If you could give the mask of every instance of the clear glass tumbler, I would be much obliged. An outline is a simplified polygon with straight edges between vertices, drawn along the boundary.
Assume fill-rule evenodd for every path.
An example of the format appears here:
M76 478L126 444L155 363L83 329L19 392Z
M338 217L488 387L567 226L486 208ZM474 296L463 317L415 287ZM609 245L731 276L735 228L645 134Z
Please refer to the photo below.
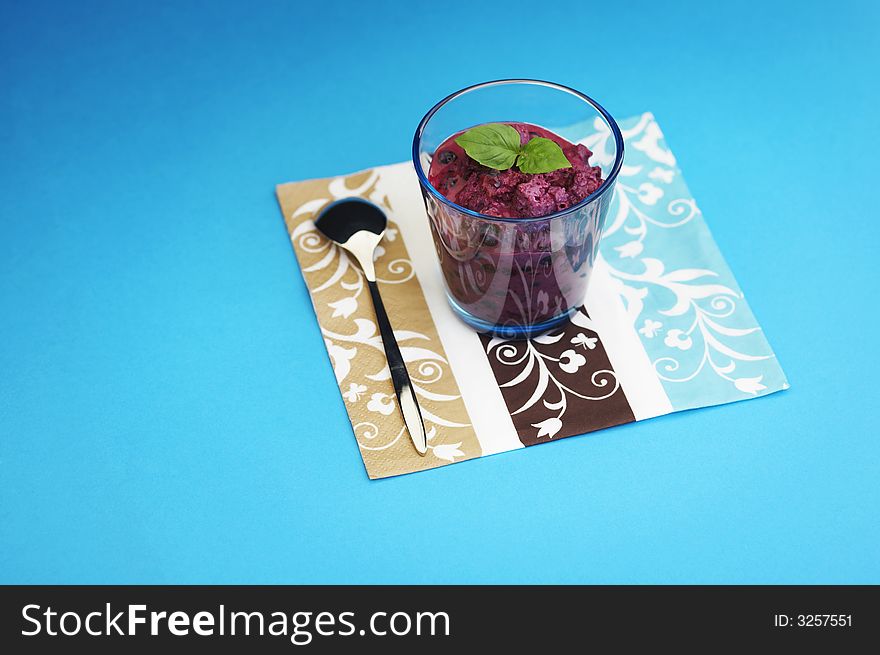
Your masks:
M413 162L419 180L449 300L454 311L473 329L507 338L525 338L547 330L565 321L583 302L616 179L623 160L623 139L617 123L602 107L586 95L565 86L538 80L515 79L494 81L472 86L451 94L431 109L419 123L413 142ZM430 184L428 174L435 151L450 135L483 123L531 123L565 136L568 128L578 124L592 128L597 122L613 135L607 141L614 153L590 164L601 166L603 182L590 196L562 211L536 218L500 218L473 211L452 202Z

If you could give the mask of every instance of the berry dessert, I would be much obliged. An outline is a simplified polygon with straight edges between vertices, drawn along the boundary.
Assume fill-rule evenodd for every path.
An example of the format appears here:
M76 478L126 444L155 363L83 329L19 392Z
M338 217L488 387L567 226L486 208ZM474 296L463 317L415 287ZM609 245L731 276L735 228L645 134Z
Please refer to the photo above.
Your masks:
M517 132L521 148L536 138L548 140L558 145L568 165L548 172L528 173L514 167L501 170L485 165L468 155L463 147L455 141L462 135L454 135L441 144L431 162L428 181L448 199L459 205L489 216L509 218L529 218L540 217L564 210L578 203L595 191L603 182L601 168L588 164L592 153L586 146L573 144L544 128L524 123L513 123L508 125Z
M586 146L573 144L545 128L525 123L496 123L481 125L449 137L434 151L427 177L432 187L452 204L437 202L426 196L433 236L451 301L488 330L507 336L525 336L560 323L581 303L599 239L601 211L597 202L573 209L603 184L602 169L589 163L592 153Z

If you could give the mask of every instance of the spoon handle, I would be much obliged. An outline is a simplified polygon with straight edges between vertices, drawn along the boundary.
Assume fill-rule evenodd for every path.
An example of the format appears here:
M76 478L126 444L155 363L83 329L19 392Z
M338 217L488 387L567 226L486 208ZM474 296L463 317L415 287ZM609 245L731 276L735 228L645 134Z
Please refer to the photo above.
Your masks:
M377 322L382 339L391 376L398 401L406 426L416 450L423 457L427 451L426 434L420 410L410 378L379 292L377 284L374 280L367 280L377 318Z

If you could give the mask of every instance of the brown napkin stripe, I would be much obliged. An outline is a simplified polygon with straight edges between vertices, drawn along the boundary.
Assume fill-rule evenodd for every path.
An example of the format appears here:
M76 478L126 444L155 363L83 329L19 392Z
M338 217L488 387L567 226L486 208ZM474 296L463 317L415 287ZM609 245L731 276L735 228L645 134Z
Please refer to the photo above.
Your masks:
M592 328L587 311L581 306L569 322L557 329L527 341L510 341L481 335L481 339L520 441L527 446L636 421L632 411L598 335Z

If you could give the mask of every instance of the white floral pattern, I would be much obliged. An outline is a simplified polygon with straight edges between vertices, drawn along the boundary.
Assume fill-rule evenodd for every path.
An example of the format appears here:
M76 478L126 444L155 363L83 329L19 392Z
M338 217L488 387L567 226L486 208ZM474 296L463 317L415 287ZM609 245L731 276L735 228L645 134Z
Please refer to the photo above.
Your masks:
M543 437L552 438L560 431L563 426L562 421L556 417L552 417L532 425L532 427L538 428L537 438L541 438Z
M786 380L720 253L707 230L700 211L682 179L675 158L665 145L661 130L651 114L621 123L626 146L626 159L619 176L600 247L614 283L634 327L641 324L638 332L676 409L714 404L787 387ZM612 151L609 131L598 121L594 126L597 132L582 141L594 151L597 161L610 161ZM654 339L663 327L667 327L662 340ZM772 387L766 384L767 376L774 378ZM652 318L657 315L665 317L663 323ZM688 385L699 378L699 385ZM749 372L737 375L741 369Z
M343 393L343 397L351 403L359 401L363 394L367 391L367 386L353 382L349 385L349 389Z
M580 332L570 339L570 343L580 346L585 349L591 350L596 348L596 345L598 341L598 337L590 337L582 332Z
M372 412L376 412L383 415L387 416L391 414L395 411L395 406L394 401L390 395L383 393L373 393L370 400L367 404L367 409Z
M663 326L662 322L657 321L650 319L645 319L642 327L637 331L649 339L654 337Z
M358 306L357 298L352 296L353 297L347 297L340 300L328 303L328 306L334 310L331 316L336 317L340 316L347 319L350 316L357 310Z
M571 374L576 373L578 369L586 363L586 358L572 349L568 349L561 354L559 361L559 367L563 372Z
M690 349L693 343L689 334L685 334L681 329L672 329L667 332L664 341L665 345L671 348L676 348L683 351Z

